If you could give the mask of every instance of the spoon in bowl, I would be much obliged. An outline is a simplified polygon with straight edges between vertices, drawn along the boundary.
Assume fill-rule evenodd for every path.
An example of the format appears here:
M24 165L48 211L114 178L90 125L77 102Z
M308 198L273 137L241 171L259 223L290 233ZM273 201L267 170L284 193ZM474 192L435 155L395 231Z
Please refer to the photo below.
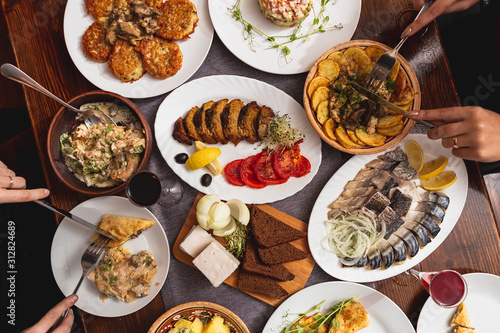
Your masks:
M5 77L34 89L61 104L72 111L82 114L83 121L87 127L101 123L106 124L111 123L116 125L115 121L110 116L99 110L90 110L82 111L68 104L47 90L25 73L15 66L6 62L0 67L0 71Z

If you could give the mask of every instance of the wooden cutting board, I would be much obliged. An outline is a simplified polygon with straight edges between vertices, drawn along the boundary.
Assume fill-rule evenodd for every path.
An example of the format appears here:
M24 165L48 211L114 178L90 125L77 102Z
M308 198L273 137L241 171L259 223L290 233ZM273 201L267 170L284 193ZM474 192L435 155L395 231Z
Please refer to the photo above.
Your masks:
M315 263L312 257L283 264L289 271L296 275L292 281L282 282L278 282L282 287L288 291L291 295L304 288L307 281L311 273ZM195 267L192 262L194 258L184 252L180 248L180 244L184 239L193 226L197 224L196 215L196 206L198 201L204 194L200 193L193 204L185 222L174 244L173 251L175 258L188 265ZM307 232L307 224L268 205L256 205L262 210L283 222L299 230ZM278 300L262 294L247 292L246 293L267 303L276 307L283 302L286 298ZM293 241L290 243L309 254L310 252L306 236L304 238ZM238 269L231 275L223 282L237 289L238 289ZM215 237L218 241L223 242L223 238Z

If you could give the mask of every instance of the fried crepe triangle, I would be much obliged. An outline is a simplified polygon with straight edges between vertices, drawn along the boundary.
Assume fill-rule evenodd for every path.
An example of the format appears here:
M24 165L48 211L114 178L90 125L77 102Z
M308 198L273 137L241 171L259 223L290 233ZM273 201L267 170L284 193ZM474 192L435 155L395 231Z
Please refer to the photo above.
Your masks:
M370 325L370 320L368 316L367 312L363 306L357 300L353 300L344 306L340 312L336 317L340 327L331 327L330 330L331 333L352 333L362 329Z
M470 333L474 332L474 328L471 325L471 324L467 308L464 302L458 306L450 324L454 329L453 333Z
M155 222L149 220L106 214L103 217L101 222L99 222L98 226L111 234L119 240L117 241L111 241L107 247L116 247L121 245L130 239L136 238L145 230L153 226ZM91 241L93 241L98 238L100 234L96 233L92 238Z

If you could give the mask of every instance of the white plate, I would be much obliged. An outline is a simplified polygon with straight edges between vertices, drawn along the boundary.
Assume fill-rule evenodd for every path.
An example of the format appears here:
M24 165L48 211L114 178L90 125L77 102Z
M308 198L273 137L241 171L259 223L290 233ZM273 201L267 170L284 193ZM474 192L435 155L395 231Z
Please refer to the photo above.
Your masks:
M337 0L331 0L325 7L325 16L329 16L328 27L341 23L344 27L339 30L327 30L326 32L313 34L305 43L298 41L287 44L291 52L286 58L291 61L286 62L282 52L270 47L270 43L265 37L252 33L255 37L253 44L255 47L253 51L250 45L250 39L245 39L244 30L240 21L236 21L228 9L235 4L237 0L209 0L209 10L213 25L220 39L231 52L242 61L255 68L266 72L278 74L293 74L307 72L321 55L333 46L350 40L357 26L361 10L361 0ZM280 27L266 20L259 10L258 0L243 0L241 6L242 17L254 26L271 36L282 36L291 35L296 28L288 28ZM314 21L314 12L312 11L302 24L301 32L308 32ZM318 14L321 7L319 0L313 0L315 10Z
M100 299L100 293L90 280L84 279L77 293L79 299L75 306L88 313L103 317L114 317L126 315L137 311L148 304L157 294L163 285L167 276L170 262L170 255L168 241L162 227L159 222L149 210L132 205L126 198L113 196L93 198L81 203L71 210L72 213L87 220L91 223L96 224L101 220L103 214L112 214L152 220L156 222L151 229L147 230L134 240L128 241L125 245L134 254L146 249L153 254L158 265L156 274L151 285L150 294L131 303L121 302L115 298L107 299L104 304ZM89 244L94 232L64 217L56 231L51 248L51 265L56 282L64 295L68 296L72 293L82 274L82 269L80 263L82 255Z
M326 235L324 224L327 218L328 205L341 194L346 183L354 178L358 172L367 163L382 154L366 155L355 155L332 176L318 197L312 211L308 228L308 238L310 249L315 260L322 269L333 277L343 280L359 282L365 282L382 280L395 276L416 265L433 252L446 238L452 230L460 216L466 200L468 187L468 180L467 171L463 160L452 155L450 149L443 148L440 141L429 140L425 134L410 134L395 147L404 147L404 143L408 140L414 140L418 142L424 152L425 162L442 155L448 157L448 164L445 170L452 170L456 172L457 180L453 185L441 191L450 197L450 203L443 221L440 225L441 231L432 241L419 251L415 257L408 259L402 264L392 266L387 269L375 269L354 267L350 268L342 267L337 257L322 248L320 242Z
M163 101L158 110L155 122L155 134L158 147L164 159L176 174L191 186L206 194L218 194L224 200L237 198L246 203L268 203L283 199L296 193L308 184L317 173L321 160L321 140L310 124L303 107L287 94L271 85L260 81L244 77L221 75L205 77L191 81L175 90ZM173 139L172 134L174 122L180 117L184 117L193 106L202 104L211 100L216 101L224 98L231 99L240 99L246 103L255 101L260 105L266 105L273 109L275 113L290 115L292 125L302 131L305 135L304 143L300 144L301 153L311 161L311 172L306 176L299 178L290 178L286 183L279 185L271 185L261 189L256 189L245 186L241 187L230 185L222 174L214 178L211 185L207 188L201 185L200 180L203 175L209 172L205 167L194 171L189 171L185 165L176 163L174 157L181 152L191 155L196 151L195 145L187 146ZM228 163L234 160L248 157L261 151L257 143L252 145L247 142L240 142L236 148L232 143L212 145L221 148L221 154L218 158L224 168Z
M358 296L357 299L367 311L370 321L370 325L362 330L363 333L406 333L415 332L411 323L403 312L394 302L384 295L376 290L360 284L338 281L317 284L304 289L292 295L277 308L268 321L262 333L280 332L283 327L283 320L287 313L291 314L288 319L294 320L298 317L293 317L293 314L303 313L311 309L324 300L321 310L323 314L330 310L332 306L345 299Z
M177 41L183 55L183 62L182 67L174 76L164 79L157 79L147 73L140 79L132 83L126 83L117 78L108 68L108 63L99 63L90 59L84 54L81 42L82 36L87 29L95 20L92 15L88 14L83 0L68 1L65 12L63 28L66 45L71 58L78 70L93 84L103 90L117 93L128 98L144 98L156 96L167 92L182 84L192 76L202 64L211 46L214 30L209 17L207 0L190 0L196 5L199 21L194 33L187 40Z
M500 312L500 277L495 275L482 273L471 273L463 275L468 285L468 294L464 302L465 303L473 326L476 332L498 332L498 315ZM457 308L444 308L439 306L429 297L422 309L418 319L417 328L417 333L450 333L453 331L450 325L451 320Z

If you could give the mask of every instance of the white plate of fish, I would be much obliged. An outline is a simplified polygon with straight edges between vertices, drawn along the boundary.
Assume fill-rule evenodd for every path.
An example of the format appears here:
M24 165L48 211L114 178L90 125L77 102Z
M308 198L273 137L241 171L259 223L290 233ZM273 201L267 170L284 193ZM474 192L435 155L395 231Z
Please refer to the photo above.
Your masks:
M117 317L126 315L139 310L145 306L158 294L166 279L170 262L170 252L167 238L163 229L156 217L147 209L135 206L126 198L114 196L104 196L90 199L81 203L70 211L74 214L96 225L104 214L109 214L150 220L156 223L135 239L127 241L124 245L133 254L146 250L153 254L157 264L157 271L150 286L149 294L130 303L123 302L114 297L106 299L104 303L100 298L101 293L90 279L85 278L78 291L79 299L76 304L79 309L94 315L104 317ZM69 296L73 291L82 274L81 258L95 232L64 217L57 229L53 241L51 251L51 266L57 284L64 295Z
M498 331L498 321L497 317L500 312L500 277L495 275L483 273L470 273L463 275L468 287L468 293L464 303L470 318L471 326L478 332L493 332ZM450 324L457 308L444 308L439 306L429 297L422 309L418 319L417 328L417 333L452 333L453 330Z
M292 295L277 308L269 319L263 331L264 333L275 332L281 332L287 325L288 320L292 321L297 319L299 313L305 313L315 307L322 302L320 313L325 314L335 305L344 300L348 300L354 297L365 308L370 322L368 326L362 329L363 333L379 332L392 333L410 333L415 331L411 323L403 312L394 302L384 295L376 290L367 286L355 283L340 281L334 281L317 284L306 288Z
M123 82L108 69L108 63L99 63L88 58L83 51L82 42L82 37L86 30L95 20L93 16L87 13L84 0L76 0L67 2L64 18L63 30L66 46L73 62L83 76L100 89L117 93L128 98L146 98L156 96L171 91L189 79L198 69L205 59L212 44L214 29L210 20L207 1L197 0L191 0L196 7L199 20L194 32L188 39L176 41L183 55L182 66L176 74L165 79L158 79L146 73L138 80L131 83Z
M300 38L291 43L285 44L291 52L285 57L282 50L272 47L267 37L260 35L254 31L248 33L240 20L236 20L230 10L239 0L219 0L217 1L209 1L209 10L213 25L222 42L234 55L247 64L255 68L269 73L280 74L295 74L309 71L317 59L326 51L333 46L350 40L358 24L361 10L361 0L348 0L328 1L324 8L323 16L329 18L328 23L319 22L323 27L327 27L324 32L314 33L305 38ZM290 36L296 32L297 26L290 28L278 26L267 20L260 12L258 0L241 1L240 9L243 19L270 36L275 36L278 43L286 41L290 38L280 38L276 36ZM315 15L319 15L321 8L321 1L313 0L314 8L302 23L299 32L295 36L307 35L311 28L318 28L313 26ZM336 26L341 25L340 29L330 27Z
M257 204L273 202L290 196L296 193L306 186L317 173L321 160L321 140L312 127L302 106L290 96L273 86L257 80L238 76L219 75L200 78L189 82L178 88L165 98L158 110L155 122L155 134L158 147L163 157L173 171L184 181L201 192L208 194L217 194L224 200L237 198L248 204L253 203ZM196 152L195 144L189 145L183 144L173 139L174 123L181 117L185 117L189 110L195 106L200 106L209 101L218 101L222 99L234 100L239 99L245 103L256 101L258 105L270 107L276 114L283 115L288 114L291 126L297 128L305 135L300 147L301 154L311 162L311 172L300 178L291 177L286 183L278 185L269 185L264 188L257 189L246 186L239 187L229 184L223 174L213 177L211 184L207 187L203 186L201 182L202 175L210 172L205 168L190 171L185 164L177 163L175 159L176 155L184 153L190 156ZM223 168L232 161L248 157L256 154L262 150L258 142L252 144L246 141L242 141L236 146L230 142L226 144L206 144L211 147L217 147L221 150L221 154L218 158Z
M393 149L377 155L357 155L353 157L338 170L327 183L318 197L311 213L308 230L308 242L314 259L323 270L335 278L348 281L361 282L379 281L395 276L416 265L427 257L445 240L459 219L467 197L468 183L467 171L463 160L452 155L451 150L442 147L441 142L429 140L425 134L410 134L397 146ZM350 210L367 207L377 212L375 220L384 222L386 229L385 236L369 248L368 253L353 266L344 266L336 255L324 249L322 243L326 235L325 223L332 214L343 209ZM404 151L404 143L409 140L415 140L423 149L425 163L442 155L449 159L445 171L454 170L458 179L449 187L437 192L432 192L422 189L417 174L402 181L406 171L404 167L409 165L403 160L407 157Z

